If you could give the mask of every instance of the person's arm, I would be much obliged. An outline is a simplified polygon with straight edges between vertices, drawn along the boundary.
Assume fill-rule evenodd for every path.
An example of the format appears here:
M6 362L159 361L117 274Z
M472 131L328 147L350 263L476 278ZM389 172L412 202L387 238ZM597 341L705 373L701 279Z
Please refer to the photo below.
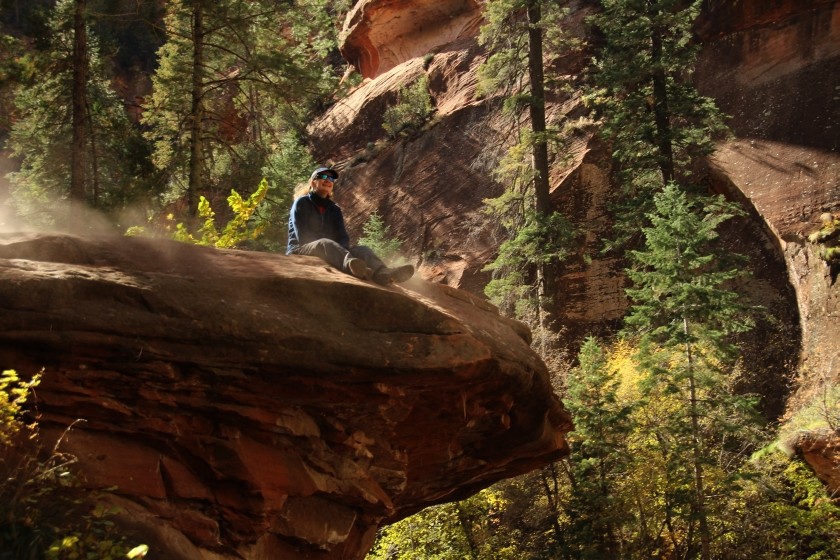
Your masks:
M289 214L288 233L288 238L286 254L293 254L301 244L301 233L299 229L303 222L302 215L302 198L298 198L293 204Z
M350 249L350 238L346 228L341 209L336 205L334 208L336 216L336 237L335 241L344 248L348 250Z

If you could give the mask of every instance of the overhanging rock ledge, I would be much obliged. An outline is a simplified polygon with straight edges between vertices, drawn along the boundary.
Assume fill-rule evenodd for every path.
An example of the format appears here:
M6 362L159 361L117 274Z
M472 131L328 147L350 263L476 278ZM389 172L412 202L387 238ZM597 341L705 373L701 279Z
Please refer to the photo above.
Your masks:
M499 315L493 307L466 292L417 280L388 289L341 274L315 258L208 249L169 241L116 237L23 234L0 234L0 367L28 374L46 368L37 396L43 434L55 438L80 418L64 436L60 449L76 455L87 485L122 507L118 521L131 533L151 545L153 557L173 559L363 558L380 526L434 503L463 497L491 483L542 466L568 452L564 436L571 428L570 418L551 389L545 366L528 346L528 329Z

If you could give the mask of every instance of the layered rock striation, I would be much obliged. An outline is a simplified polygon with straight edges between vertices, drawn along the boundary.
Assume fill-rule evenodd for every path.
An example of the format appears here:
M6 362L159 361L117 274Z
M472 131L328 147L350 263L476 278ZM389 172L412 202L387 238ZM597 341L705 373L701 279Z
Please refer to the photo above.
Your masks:
M529 347L527 328L499 316L494 308L463 291L418 280L399 287L383 288L336 271L315 258L215 250L166 241L135 238L84 238L62 235L4 234L0 241L0 364L23 374L46 370L36 395L42 430L47 438L61 439L60 450L76 456L83 483L120 508L118 519L128 533L152 546L152 556L171 559L363 558L379 525L432 504L465 496L495 481L530 470L564 455L570 419L551 389L545 367Z

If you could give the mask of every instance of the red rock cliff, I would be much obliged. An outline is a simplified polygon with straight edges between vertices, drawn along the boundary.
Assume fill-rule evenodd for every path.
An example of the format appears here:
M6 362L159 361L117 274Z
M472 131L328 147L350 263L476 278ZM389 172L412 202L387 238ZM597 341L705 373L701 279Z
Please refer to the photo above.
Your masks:
M781 414L786 405L788 378L801 372L801 386L790 408L826 383L840 380L840 291L836 270L819 257L819 247L807 241L808 234L820 228L820 214L840 215L840 104L837 70L840 66L840 3L835 0L708 0L696 28L703 44L697 67L697 86L731 116L735 139L720 146L704 177L710 187L741 201L751 214L724 232L731 249L750 256L753 279L748 290L755 302L766 306L779 321L761 324L746 342L746 359L760 372L756 387L769 414ZM423 46L435 56L422 60L420 52L386 71L358 63L370 79L325 114L311 129L314 145L323 159L333 158L343 171L336 197L345 207L351 228L358 232L369 213L376 210L420 263L423 276L480 294L489 277L482 271L501 241L495 226L482 211L484 199L499 195L503 188L491 174L504 148L509 126L500 116L495 100L475 97L476 68L486 56L473 39L443 32L436 47ZM584 236L578 259L568 261L559 283L557 312L572 342L586 334L613 330L626 309L622 263L598 253L609 226L608 198L612 190L610 153L584 125L569 142L567 152L552 165L551 180L555 204L583 230ZM395 91L425 72L437 111L434 124L418 134L387 141L381 127L384 108L395 102ZM586 116L576 92L552 99L548 107L549 120L560 125ZM585 34L582 21L593 2L572 1L571 28ZM581 61L567 61L564 70L572 78L583 69ZM376 29L359 29L356 43L376 35ZM392 6L389 17L396 18L396 3L369 3ZM377 53L387 50L385 39L375 44ZM403 18L409 19L408 4L403 4Z
M442 2L437 0L363 0L356 3L346 18L341 35L341 52L345 59L357 68L365 78L373 78L410 59L423 56L436 50L442 45L465 37L470 38L476 35L482 19L481 1L477 0L450 0Z

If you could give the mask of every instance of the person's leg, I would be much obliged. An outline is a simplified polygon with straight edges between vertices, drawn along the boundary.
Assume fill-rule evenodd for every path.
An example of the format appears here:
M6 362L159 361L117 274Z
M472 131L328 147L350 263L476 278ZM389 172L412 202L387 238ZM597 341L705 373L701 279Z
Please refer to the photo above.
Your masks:
M363 259L369 268L374 272L385 266L383 262L373 251L373 250L366 246L355 246L350 249L350 253L357 258Z
M356 258L346 249L336 242L325 238L323 238L300 246L296 254L315 256L319 257L330 265L336 268L359 278L367 278L369 272L363 261Z
M365 246L357 246L350 249L352 254L356 257L363 259L372 272L371 279L377 283L383 285L387 285L393 282L402 282L406 281L412 277L414 273L414 267L411 265L404 265L399 267L391 268L385 265L381 259L369 248Z

